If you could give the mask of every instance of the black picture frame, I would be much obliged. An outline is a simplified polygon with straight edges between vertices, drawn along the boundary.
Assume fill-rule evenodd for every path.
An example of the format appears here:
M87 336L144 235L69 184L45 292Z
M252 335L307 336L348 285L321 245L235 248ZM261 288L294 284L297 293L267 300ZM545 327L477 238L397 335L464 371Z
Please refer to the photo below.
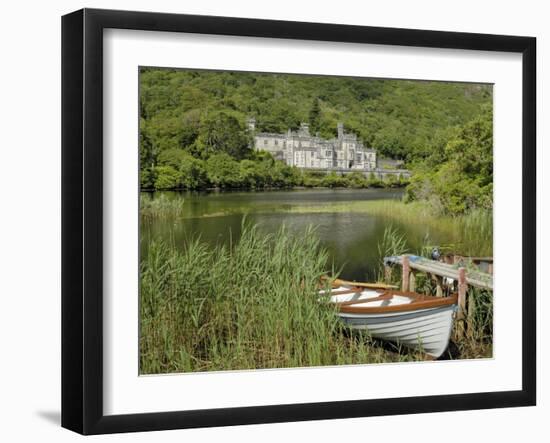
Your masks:
M64 16L62 20L62 426L82 434L94 434L325 419L525 406L536 405L536 90L536 38L525 37L370 27L207 16L83 9ZM444 395L299 404L289 404L122 415L103 415L103 300L102 296L103 238L103 143L103 31L107 28L309 40L505 52L522 54L523 83L522 112L522 193L523 197L522 268L522 389L515 391Z

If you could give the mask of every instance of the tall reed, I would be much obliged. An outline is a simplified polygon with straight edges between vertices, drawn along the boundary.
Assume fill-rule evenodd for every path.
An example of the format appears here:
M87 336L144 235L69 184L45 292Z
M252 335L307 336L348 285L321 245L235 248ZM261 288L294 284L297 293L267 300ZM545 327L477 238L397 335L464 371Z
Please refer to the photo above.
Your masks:
M463 358L483 358L492 357L493 333L493 292L473 287L469 287L467 295L467 309L468 313L467 330L466 336L461 340L456 342L456 354Z
M408 250L405 234L399 232L399 230L391 225L384 228L384 233L382 239L378 244L378 252L380 257L385 257L406 254Z

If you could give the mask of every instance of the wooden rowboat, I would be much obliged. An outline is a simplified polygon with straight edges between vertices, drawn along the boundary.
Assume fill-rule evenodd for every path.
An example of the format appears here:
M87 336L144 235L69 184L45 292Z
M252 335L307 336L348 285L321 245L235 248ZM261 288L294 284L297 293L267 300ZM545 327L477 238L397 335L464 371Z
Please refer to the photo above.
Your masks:
M435 358L440 357L447 348L453 326L453 315L457 307L458 298L456 294L449 297L437 297L424 295L412 292L404 292L391 289L374 289L361 286L342 285L328 290L320 290L320 295L330 295L330 301L336 305L339 317L348 326L354 329L366 329L373 337L401 344L405 346L421 350L425 353Z

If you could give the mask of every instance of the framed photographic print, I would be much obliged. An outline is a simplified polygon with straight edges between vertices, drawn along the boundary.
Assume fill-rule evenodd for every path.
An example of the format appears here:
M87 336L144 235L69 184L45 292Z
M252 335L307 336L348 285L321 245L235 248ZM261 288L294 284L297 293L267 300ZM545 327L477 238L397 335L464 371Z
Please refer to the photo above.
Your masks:
M62 270L62 426L84 434L92 434L535 405L536 398L535 275L536 239L535 190L535 38L217 17L84 9L64 16L62 22Z

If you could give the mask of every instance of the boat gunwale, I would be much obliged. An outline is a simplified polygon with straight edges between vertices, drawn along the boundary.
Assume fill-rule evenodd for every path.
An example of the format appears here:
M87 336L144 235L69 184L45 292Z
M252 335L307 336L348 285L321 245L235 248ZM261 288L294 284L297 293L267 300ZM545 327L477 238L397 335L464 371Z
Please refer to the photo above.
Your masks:
M394 295L403 296L411 299L410 303L396 305L382 306L367 306L368 303L361 303L361 306L353 306L359 304L356 302L332 302L336 307L339 312L357 314L374 314L417 311L421 310L454 305L458 304L458 294L453 294L447 297L439 297L420 294L414 292L398 291L387 291L392 298Z

